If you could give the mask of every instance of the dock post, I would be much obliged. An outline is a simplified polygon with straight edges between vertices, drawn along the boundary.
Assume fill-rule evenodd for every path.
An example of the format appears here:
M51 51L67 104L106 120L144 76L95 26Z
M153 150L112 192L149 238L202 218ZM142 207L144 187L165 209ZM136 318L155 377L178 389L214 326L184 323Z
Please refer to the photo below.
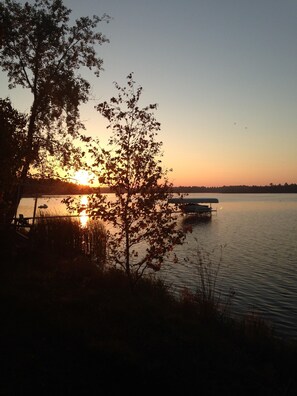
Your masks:
M32 226L34 226L36 214L37 203L38 197L36 194L34 205L33 216L32 222Z

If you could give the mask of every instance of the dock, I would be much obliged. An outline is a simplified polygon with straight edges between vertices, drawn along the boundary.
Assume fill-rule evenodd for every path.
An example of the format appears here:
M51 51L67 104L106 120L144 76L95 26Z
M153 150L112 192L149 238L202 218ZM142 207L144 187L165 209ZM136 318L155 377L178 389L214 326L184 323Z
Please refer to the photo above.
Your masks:
M211 207L213 203L219 203L219 200L216 198L199 198L180 197L176 198L169 198L168 203L177 205L183 214L187 214L201 216L206 216L210 217L213 211L217 211Z

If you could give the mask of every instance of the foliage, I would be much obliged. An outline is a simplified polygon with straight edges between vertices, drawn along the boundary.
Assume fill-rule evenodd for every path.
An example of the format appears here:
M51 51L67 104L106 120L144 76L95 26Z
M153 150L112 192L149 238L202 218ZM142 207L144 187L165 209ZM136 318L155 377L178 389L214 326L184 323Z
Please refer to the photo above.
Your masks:
M38 248L51 254L55 254L59 256L70 257L75 257L81 254L87 255L100 266L104 265L106 256L106 232L102 222L97 220L89 221L85 227L82 227L78 219L58 217L53 216L50 218L45 215L38 218L31 232L31 236L32 244Z
M102 66L102 59L96 55L95 45L108 42L107 38L101 33L96 31L98 23L104 21L109 22L109 17L105 14L101 19L97 16L80 18L70 27L69 18L71 10L66 8L61 0L37 0L32 4L28 3L22 4L12 0L2 0L0 4L0 66L7 74L9 82L9 88L20 86L28 90L32 95L32 104L27 118L26 133L22 139L25 144L23 160L18 171L20 175L20 183L24 182L30 169L34 168L44 175L51 174L57 165L66 166L80 166L84 153L74 144L75 140L85 142L89 139L80 133L84 125L80 122L79 105L87 101L90 90L90 83L78 72L85 67L94 71L95 75L99 76Z
M108 148L101 149L99 145L93 146L91 150L94 160L94 170L98 169L99 181L101 185L109 187L115 195L115 200L108 200L107 195L99 194L93 196L89 204L89 214L94 217L100 217L111 224L108 233L109 255L110 259L125 270L130 280L137 281L146 269L159 270L166 254L172 251L174 245L182 243L184 238L184 233L178 227L174 213L168 202L172 185L168 180L168 171L163 169L161 165L161 142L156 141L157 134L160 129L160 123L156 121L153 111L157 108L156 103L140 108L141 87L135 88L135 82L131 73L127 78L127 86L121 88L116 82L117 97L112 97L109 102L100 103L96 108L109 122L108 128L112 131L108 143Z
M0 99L0 175L1 183L7 183L11 178L16 179L19 175L19 169L22 167L24 152L26 116L14 109L9 99Z
M25 115L22 114L13 108L9 99L0 99L0 186L0 198L1 202L0 211L0 222L5 223L6 221L5 216L11 200L12 189L17 180L20 175L20 170L23 165L25 150L25 128L27 120Z

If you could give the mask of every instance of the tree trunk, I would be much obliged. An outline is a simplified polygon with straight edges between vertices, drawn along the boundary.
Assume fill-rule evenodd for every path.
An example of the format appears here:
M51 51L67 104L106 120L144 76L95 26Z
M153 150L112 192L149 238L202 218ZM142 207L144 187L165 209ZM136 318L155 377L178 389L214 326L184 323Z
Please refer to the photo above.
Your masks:
M131 275L130 262L130 256L129 239L129 230L128 232L127 227L126 225L125 235L126 239L125 244L126 242L125 252L126 258L125 256L125 261L126 273L129 279L130 279Z

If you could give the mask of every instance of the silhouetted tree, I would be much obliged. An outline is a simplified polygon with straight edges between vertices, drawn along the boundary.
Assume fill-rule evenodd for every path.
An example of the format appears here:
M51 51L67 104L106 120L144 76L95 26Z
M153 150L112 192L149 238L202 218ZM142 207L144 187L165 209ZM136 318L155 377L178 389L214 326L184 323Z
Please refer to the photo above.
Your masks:
M14 189L20 176L20 171L23 165L25 154L26 130L27 119L25 115L20 113L13 108L9 99L0 99L0 187L0 225L5 226L10 219L15 214L10 212L13 209L11 203L13 199Z
M20 185L24 182L33 166L42 171L43 175L53 173L53 169L58 165L63 166L74 164L78 165L83 155L74 144L75 139L84 141L89 140L79 132L84 127L80 121L79 104L87 102L89 95L90 83L79 74L79 70L83 67L91 69L97 77L102 69L102 59L97 56L95 49L95 44L102 44L108 41L102 33L96 32L97 24L102 21L109 22L109 17L105 14L101 19L97 16L80 18L70 27L69 18L71 10L66 8L61 0L37 0L32 4L27 3L21 4L12 0L5 0L0 2L0 65L3 71L7 73L10 88L20 86L29 90L32 95L32 104L28 116L24 140L25 144L22 163L18 172ZM14 206L18 205L19 196L15 195Z
M97 110L108 120L111 133L107 148L93 147L94 169L98 168L99 181L101 185L109 187L115 193L115 198L110 200L103 194L94 195L90 202L89 212L91 216L98 216L110 223L111 227L108 232L109 239L109 256L112 261L123 268L132 283L136 282L148 267L156 271L161 268L165 255L171 252L174 245L183 243L184 233L178 226L174 212L174 208L168 204L172 186L168 179L168 171L162 168L162 142L155 141L161 124L156 121L153 111L157 108L157 104L151 104L145 107L140 107L141 87L136 88L132 73L127 78L127 86L122 87L115 83L117 96L110 99L109 103L105 101L97 106Z

